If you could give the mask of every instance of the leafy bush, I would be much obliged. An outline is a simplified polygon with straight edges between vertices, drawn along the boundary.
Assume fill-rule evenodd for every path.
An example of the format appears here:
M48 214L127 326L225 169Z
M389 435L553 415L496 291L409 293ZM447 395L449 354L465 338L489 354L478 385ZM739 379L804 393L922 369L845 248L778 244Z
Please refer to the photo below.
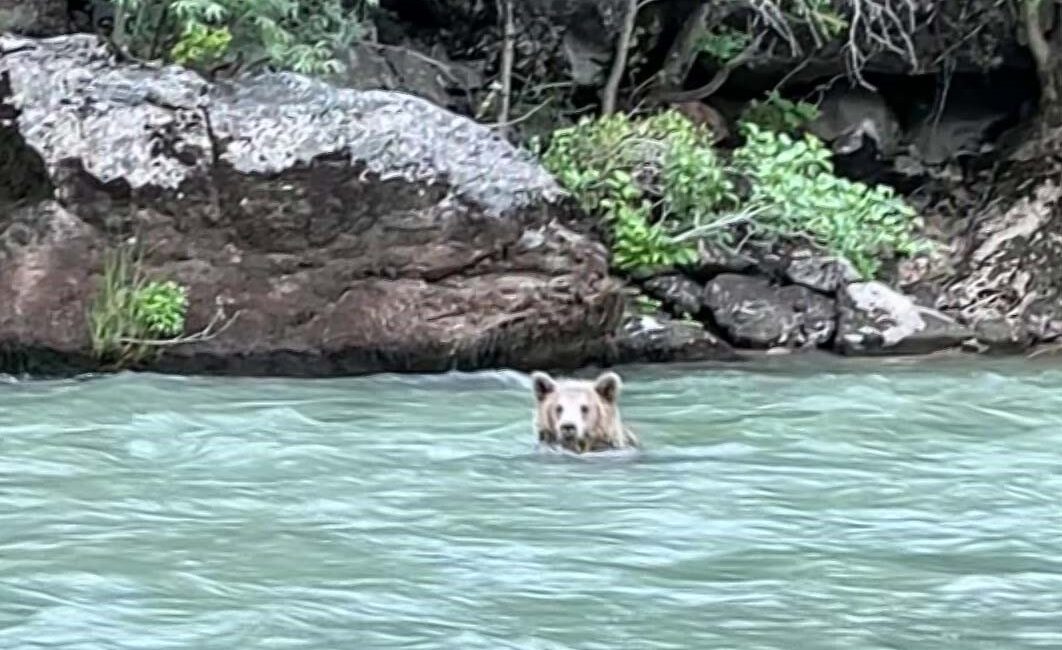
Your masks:
M690 263L696 256L694 247L676 238L683 230L702 226L702 221L719 207L734 200L733 186L711 145L711 136L706 128L694 125L679 113L671 111L635 121L618 113L596 120L584 119L573 127L556 131L543 158L544 164L590 213L600 217L611 227L613 264L622 271Z
M106 253L100 288L89 314L90 335L94 354L100 359L121 367L141 362L158 350L158 340L179 337L185 329L185 318L188 305L187 290L173 281L156 281L147 279L141 269L141 261L131 248L124 246Z
M800 139L762 129L747 122L741 126L747 142L734 153L734 167L749 180L751 189L747 201L758 212L757 225L772 235L785 238L804 235L827 249L850 260L865 277L871 277L878 270L880 258L917 253L926 245L916 237L917 214L890 188L883 186L874 187L837 177L834 173L830 151L815 137L809 134Z
M228 51L233 37L227 27L217 28L212 28L199 23L193 23L186 26L181 38L171 49L170 56L173 61L182 65L205 64L214 64L222 59Z
M820 111L816 105L804 102L794 102L783 97L776 91L771 91L764 100L754 100L750 102L742 114L741 121L755 124L764 129L781 133L792 133L800 130L819 117Z
M369 12L375 8L378 0L357 0L351 9L344 8L343 0L112 0L115 7L114 40L135 56L151 59L165 55L178 63L209 65L228 60L257 61L262 60L278 67L308 74L325 74L339 71L342 67L336 59L337 51L349 46L363 35Z
M740 31L725 26L714 30L704 32L697 38L697 49L702 52L721 62L727 62L737 56L751 43L752 39L748 32Z
M739 233L766 243L787 239L809 240L834 253L848 258L865 277L873 276L883 258L917 252L924 246L916 236L917 214L889 187L872 188L835 175L830 151L813 135L795 138L743 122L744 143L726 166L712 146L709 132L672 111L635 121L621 114L583 122L555 133L542 161L588 212L603 220L610 233L613 266L623 271L684 265L696 259L694 242L702 238L729 245ZM740 197L735 189L739 184L745 188Z
M188 305L186 288L173 281L151 281L133 294L132 301L134 320L138 328L158 337L177 337L185 330L185 315Z
M842 17L835 9L832 0L803 0L799 2L793 2L792 13L803 22L820 38L829 39L841 33L849 26L849 22Z

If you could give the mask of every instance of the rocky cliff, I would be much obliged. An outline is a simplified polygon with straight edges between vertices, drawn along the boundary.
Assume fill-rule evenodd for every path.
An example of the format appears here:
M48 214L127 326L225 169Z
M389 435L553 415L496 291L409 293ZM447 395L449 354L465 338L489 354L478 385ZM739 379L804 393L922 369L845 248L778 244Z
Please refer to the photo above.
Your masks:
M609 277L606 250L592 236L566 227L566 207L554 180L532 159L485 128L413 96L387 92L342 90L296 75L276 74L212 85L188 70L118 64L94 37L79 35L40 40L1 38L3 182L0 187L0 355L7 370L92 367L86 313L98 288L102 254L133 237L142 246L146 275L177 280L190 289L189 331L204 329L219 312L234 321L213 339L168 349L157 367L174 371L312 375L486 367L570 367L632 355L624 334L619 283ZM680 346L701 345L701 356L716 356L727 347L697 335Z

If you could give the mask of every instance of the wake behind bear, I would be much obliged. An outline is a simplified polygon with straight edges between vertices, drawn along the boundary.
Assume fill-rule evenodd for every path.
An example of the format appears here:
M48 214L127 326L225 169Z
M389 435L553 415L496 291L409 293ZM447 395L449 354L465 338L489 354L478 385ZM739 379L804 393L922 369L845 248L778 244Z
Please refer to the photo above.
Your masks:
M557 380L541 371L531 374L535 399L534 428L540 444L580 454L590 452L638 448L640 443L637 437L623 425L618 405L618 399L622 386L622 379L614 372L606 372L593 381L567 379Z

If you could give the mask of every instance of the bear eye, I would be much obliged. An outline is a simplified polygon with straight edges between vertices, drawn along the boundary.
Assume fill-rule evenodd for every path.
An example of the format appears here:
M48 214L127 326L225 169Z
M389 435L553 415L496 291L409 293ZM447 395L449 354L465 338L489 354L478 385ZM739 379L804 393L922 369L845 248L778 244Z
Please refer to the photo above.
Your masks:
M581 411L583 415L587 415L589 411L589 406L585 404L581 406Z
M563 406L559 405L555 408L557 415L561 415L563 411Z

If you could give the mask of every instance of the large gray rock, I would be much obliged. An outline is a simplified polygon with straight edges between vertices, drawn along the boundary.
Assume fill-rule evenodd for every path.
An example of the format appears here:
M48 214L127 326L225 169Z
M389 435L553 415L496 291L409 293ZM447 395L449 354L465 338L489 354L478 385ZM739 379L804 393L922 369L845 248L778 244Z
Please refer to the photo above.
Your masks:
M841 353L853 355L894 354L923 354L961 346L974 336L973 332L940 312L917 305L908 297L879 282L851 283L842 292L836 347Z
M842 257L821 255L811 250L803 249L795 252L788 257L784 272L789 281L814 290L832 295L849 283L859 281L862 277L851 263Z
M608 364L647 362L688 362L711 361L735 361L741 358L730 345L704 328L700 323L674 319L662 314L652 315L629 314L599 356L601 361Z
M698 259L691 270L693 274L702 279L710 279L718 275L728 273L750 273L757 270L758 260L749 255L739 252L735 252L726 247L708 242L699 243Z
M480 126L415 97L390 92L342 90L289 73L213 85L177 66L161 69L115 63L94 37L82 35L35 41L3 36L0 72L5 78L0 143L22 168L39 170L34 197L53 193L59 203L30 204L17 211L0 211L0 350L76 359L89 349L84 315L94 294L102 253L133 234L146 245L145 272L179 281L190 288L189 332L205 327L220 307L238 319L215 339L169 350L160 367L181 371L320 375L391 370L423 371L494 366L528 368L589 358L620 323L623 305L617 282L609 277L604 246L561 225L560 189L535 160ZM30 200L0 183L0 202Z
M680 274L669 274L650 278L642 283L642 287L648 295L660 301L670 310L675 313L695 316L699 314L703 308L702 302L703 286L696 282Z
M764 278L731 274L717 276L705 287L704 304L710 311L715 322L735 345L757 348L788 347L802 348L826 345L831 341L835 327L835 302L800 285L778 286Z

